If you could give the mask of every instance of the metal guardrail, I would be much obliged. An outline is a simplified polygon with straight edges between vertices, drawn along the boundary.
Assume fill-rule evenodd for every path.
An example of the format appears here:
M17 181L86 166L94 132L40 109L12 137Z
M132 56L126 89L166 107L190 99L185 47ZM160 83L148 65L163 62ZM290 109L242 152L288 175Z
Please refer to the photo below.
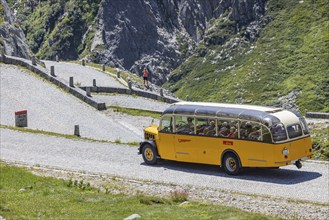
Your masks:
M329 113L315 112L306 112L306 118L314 118L325 119L329 119Z

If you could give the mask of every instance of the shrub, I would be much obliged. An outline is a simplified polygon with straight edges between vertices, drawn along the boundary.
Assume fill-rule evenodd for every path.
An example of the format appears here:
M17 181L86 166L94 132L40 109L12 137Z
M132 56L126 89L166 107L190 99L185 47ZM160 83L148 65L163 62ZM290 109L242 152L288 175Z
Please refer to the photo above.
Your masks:
M187 201L188 196L188 192L181 190L176 190L171 192L170 191L170 196L172 201L178 203L178 202L182 202Z

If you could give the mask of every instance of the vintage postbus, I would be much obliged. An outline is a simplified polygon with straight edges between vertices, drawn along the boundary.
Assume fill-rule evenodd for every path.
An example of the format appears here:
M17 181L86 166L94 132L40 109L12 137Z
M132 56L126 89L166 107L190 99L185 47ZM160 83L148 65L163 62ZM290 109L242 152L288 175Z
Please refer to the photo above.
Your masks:
M145 140L139 144L139 152L143 157L146 164L153 165L160 159L197 163L219 165L223 167L226 173L233 175L238 174L242 167L263 167L276 168L294 163L298 168L302 167L301 161L312 157L312 149L310 136L305 119L299 113L277 108L248 105L193 102L178 102L167 108L162 114L159 126L150 126L144 130Z

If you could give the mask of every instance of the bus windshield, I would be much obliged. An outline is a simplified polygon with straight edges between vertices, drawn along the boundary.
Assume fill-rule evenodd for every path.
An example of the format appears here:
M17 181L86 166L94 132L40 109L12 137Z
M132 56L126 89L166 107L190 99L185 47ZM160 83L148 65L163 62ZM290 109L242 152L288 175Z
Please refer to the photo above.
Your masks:
M302 118L301 116L300 120L304 134L306 135L309 134L308 128L305 118Z

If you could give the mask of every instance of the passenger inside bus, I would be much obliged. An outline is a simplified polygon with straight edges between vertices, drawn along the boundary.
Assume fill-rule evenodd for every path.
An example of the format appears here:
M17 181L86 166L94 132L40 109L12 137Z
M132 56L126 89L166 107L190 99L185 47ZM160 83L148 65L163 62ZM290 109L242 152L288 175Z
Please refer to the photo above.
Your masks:
M248 139L249 134L252 132L252 127L250 123L251 122L243 122L242 124L241 122L240 134L240 138L243 139Z
M209 123L209 125L205 127L202 133L204 135L209 135L214 136L216 133L216 126L215 126L216 124L214 120L211 120Z
M230 131L228 127L228 123L225 121L220 125L219 132L219 136L226 137L229 133Z
M177 133L190 134L194 134L194 127L193 118L189 117L188 116L186 124L178 124L176 125L177 129Z
M260 138L261 132L259 127L258 126L254 126L248 136L248 139L253 140L260 140Z
M233 126L230 128L230 132L227 136L227 137L234 138L238 138L238 134L235 127Z

